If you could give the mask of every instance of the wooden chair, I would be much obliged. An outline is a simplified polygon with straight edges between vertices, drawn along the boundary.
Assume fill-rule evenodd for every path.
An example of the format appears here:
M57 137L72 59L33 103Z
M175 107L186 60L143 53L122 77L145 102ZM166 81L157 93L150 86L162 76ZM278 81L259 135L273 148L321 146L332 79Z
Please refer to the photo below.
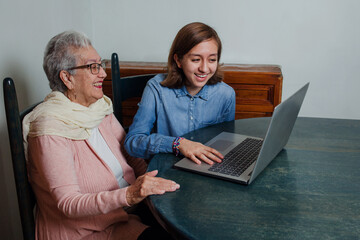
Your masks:
M3 87L5 108L7 121L9 138L10 144L13 168L14 175L21 221L23 235L23 239L35 239L35 226L34 209L36 202L35 197L28 179L26 163L24 149L22 131L22 121L25 115L31 111L37 104L31 106L19 114L18 104L14 82L11 78L5 78L3 81Z
M113 94L113 102L114 114L118 120L123 126L126 131L129 126L129 121L126 121L126 117L133 117L134 113L128 114L124 112L124 107L123 105L125 100L134 99L138 102L140 101L142 94L148 80L149 80L156 75L152 74L140 75L134 76L120 77L120 73L119 62L117 53L113 53L111 59L112 90Z

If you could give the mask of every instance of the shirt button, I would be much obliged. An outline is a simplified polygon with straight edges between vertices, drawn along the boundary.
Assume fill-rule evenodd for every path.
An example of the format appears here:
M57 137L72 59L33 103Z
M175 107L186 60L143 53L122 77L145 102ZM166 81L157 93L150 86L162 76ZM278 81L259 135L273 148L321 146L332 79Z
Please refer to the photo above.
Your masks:
M194 98L191 98L191 101L194 101Z
M194 117L190 116L190 120L193 120L193 118Z

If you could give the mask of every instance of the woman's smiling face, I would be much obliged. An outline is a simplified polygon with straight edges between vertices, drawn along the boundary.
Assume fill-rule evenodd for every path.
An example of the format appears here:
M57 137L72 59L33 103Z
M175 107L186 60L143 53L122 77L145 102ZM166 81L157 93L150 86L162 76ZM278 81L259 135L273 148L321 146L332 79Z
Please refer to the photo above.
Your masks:
M107 75L104 69L101 66L97 74L93 74L89 68L85 68L77 69L75 74L71 76L73 83L73 89L68 90L73 93L70 94L77 96L72 101L80 104L87 107L99 99L103 97L103 91L102 86L104 79ZM93 63L101 63L101 58L97 52L94 48L90 46L89 48L82 48L76 51L77 59L77 66L85 65Z
M185 85L188 91L192 96L196 95L214 74L216 72L218 64L218 47L216 42L213 38L205 41L201 42L192 48L189 52L184 55L182 59L178 59L177 55L174 56L176 62L178 67L182 69L186 78L186 83Z

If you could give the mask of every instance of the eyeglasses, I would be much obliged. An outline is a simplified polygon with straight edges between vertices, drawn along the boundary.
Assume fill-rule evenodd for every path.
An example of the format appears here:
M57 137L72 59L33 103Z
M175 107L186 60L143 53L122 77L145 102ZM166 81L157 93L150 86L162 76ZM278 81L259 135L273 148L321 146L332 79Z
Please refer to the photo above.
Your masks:
M100 67L102 67L105 71L106 65L105 61L100 62L102 63L93 63L85 65L78 66L67 69L70 70L86 68L89 68L92 74L96 75L97 74L100 72Z

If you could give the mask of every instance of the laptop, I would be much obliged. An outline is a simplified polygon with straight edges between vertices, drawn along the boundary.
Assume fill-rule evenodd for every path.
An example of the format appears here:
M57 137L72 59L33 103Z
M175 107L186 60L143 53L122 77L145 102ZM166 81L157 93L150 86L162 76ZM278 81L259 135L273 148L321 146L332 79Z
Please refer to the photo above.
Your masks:
M233 133L223 132L218 135L205 144L206 145L216 149L224 155L224 160L220 163L215 163L211 165L204 163L198 165L189 159L184 158L177 162L174 167L180 169L235 182L247 185L251 184L256 178L268 165L277 155L287 143L309 86L309 83L307 83L295 93L287 99L275 107L267 132L264 139L260 138Z

